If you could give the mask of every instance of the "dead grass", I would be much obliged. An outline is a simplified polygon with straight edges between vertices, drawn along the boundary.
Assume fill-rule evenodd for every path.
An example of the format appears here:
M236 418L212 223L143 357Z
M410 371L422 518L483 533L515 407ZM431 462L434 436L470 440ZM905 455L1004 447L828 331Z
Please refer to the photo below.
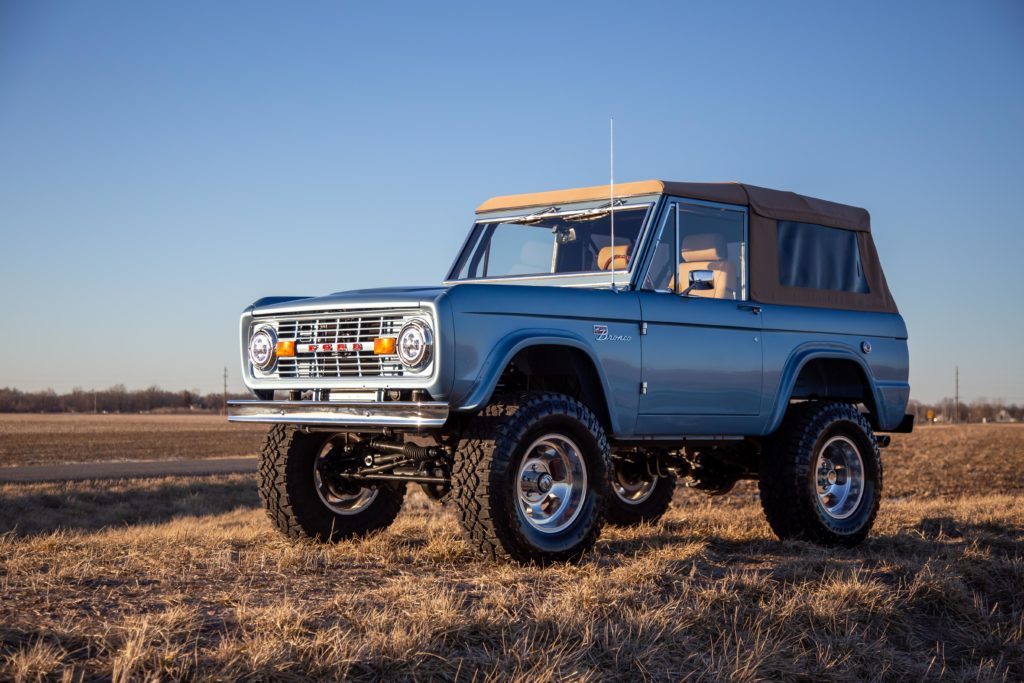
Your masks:
M58 463L160 459L189 459L253 455L258 453L265 429L262 425L230 425L222 415L162 415L0 414L0 466L35 465Z
M888 494L902 496L956 496L966 492L1024 494L1024 424L971 424L967 425L931 425L920 427L911 435L893 435L892 445L883 452L885 467L885 484Z
M802 543L780 543L771 536L749 484L720 499L680 490L670 515L660 524L626 531L608 530L584 564L543 569L480 563L469 551L449 510L435 506L416 492L394 526L382 535L329 547L288 542L272 531L258 507L250 478L244 476L0 487L0 519L8 532L0 536L0 678L244 679L572 679L889 680L893 679L1024 680L1024 497L971 480L956 496L935 494L987 454L961 447L945 456L951 468L932 468L905 483L895 471L924 461L908 446L901 463L891 451L885 455L891 486L872 537L857 550L828 550ZM1018 473L1024 464L1024 431L1005 430L997 447Z

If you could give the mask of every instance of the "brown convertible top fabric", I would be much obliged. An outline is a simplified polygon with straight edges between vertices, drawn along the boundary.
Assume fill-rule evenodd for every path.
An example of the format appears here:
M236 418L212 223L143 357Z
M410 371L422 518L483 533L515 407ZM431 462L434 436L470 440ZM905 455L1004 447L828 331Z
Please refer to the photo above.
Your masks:
M866 231L857 231L857 239L860 261L870 291L862 293L787 286L781 284L779 276L779 251L777 233L778 221L752 211L749 222L749 252L750 298L755 301L772 304L897 313L898 309L888 287L878 256L871 233Z
M544 208L558 204L598 200L611 197L609 185L603 185L533 193L499 196L489 199L479 206L475 212L480 213L502 210L539 207ZM629 197L650 194L663 194L666 186L662 181L651 180L645 181L629 182L615 185L615 197Z
M735 182L717 183L679 182L657 180L615 184L615 197L630 197L651 194L666 194L716 202L749 206L753 212L769 218L814 223L856 231L870 231L869 213L864 209L801 195L791 192L774 190ZM515 209L542 208L566 203L601 200L610 196L610 187L607 185L494 197L477 207L477 213Z
M818 224L855 231L870 232L870 215L865 209L801 195L792 192L773 190L750 185L742 185L748 196L748 204L753 212L761 216L776 219Z
M889 312L898 312L886 282L870 231L870 215L865 209L797 194L740 183L708 183L649 180L615 184L615 197L630 197L662 194L749 207L750 277L750 295L752 300L766 303ZM815 224L857 232L861 263L870 292L858 293L783 286L779 280L777 224L780 220ZM610 186L603 185L572 189L494 197L479 206L476 213L517 209L542 208L575 202L594 201L610 198Z

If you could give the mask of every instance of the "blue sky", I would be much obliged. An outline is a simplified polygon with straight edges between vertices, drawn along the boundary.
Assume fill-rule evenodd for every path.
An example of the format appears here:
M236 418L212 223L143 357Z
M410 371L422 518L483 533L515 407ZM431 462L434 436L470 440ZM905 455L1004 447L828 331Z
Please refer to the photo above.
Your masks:
M490 195L606 182L608 117L615 116L617 179L741 180L868 207L888 280L911 332L913 396L927 400L952 394L953 365L960 364L962 395L1024 401L1024 266L1024 77L1024 5L1018 2L826 3L375 3L41 2L0 0L0 384L30 389L110 386L218 389L223 366L239 391L236 327L241 308L261 295L322 293L367 286L436 283L442 278L469 226L475 206Z

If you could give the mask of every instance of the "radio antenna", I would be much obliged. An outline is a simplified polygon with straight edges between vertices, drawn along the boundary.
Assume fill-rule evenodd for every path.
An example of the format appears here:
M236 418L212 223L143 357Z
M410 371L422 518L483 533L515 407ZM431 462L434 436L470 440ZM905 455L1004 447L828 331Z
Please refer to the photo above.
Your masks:
M613 292L617 291L615 274L617 261L615 249L615 214L614 191L614 120L613 117L609 119L610 125L610 186L610 229L611 251L611 287Z

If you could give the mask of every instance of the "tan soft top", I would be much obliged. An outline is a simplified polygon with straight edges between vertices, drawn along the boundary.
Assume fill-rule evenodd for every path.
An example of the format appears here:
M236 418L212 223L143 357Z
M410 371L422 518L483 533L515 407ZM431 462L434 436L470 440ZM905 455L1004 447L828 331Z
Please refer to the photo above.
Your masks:
M678 182L658 180L648 180L615 184L615 197L622 198L656 194L665 194L716 202L749 206L752 212L767 218L812 223L865 232L870 232L870 215L865 209L805 196L787 191L774 190L736 182L716 183ZM516 209L541 208L568 203L600 200L610 197L610 186L603 185L589 187L493 197L477 207L477 213Z

